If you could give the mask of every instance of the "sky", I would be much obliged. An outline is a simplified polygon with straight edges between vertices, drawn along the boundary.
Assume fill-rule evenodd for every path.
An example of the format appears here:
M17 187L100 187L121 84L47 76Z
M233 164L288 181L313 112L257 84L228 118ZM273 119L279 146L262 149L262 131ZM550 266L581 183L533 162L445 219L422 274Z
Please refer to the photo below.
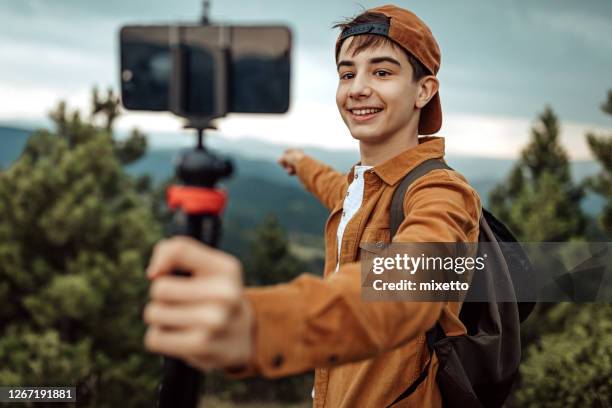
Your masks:
M561 119L562 140L573 160L590 158L583 136L587 131L612 135L612 118L598 109L612 85L612 2L608 0L581 2L567 0L513 1L442 1L400 1L394 3L414 12L428 24L441 47L442 61L439 76L444 120L440 135L446 137L447 151L451 154L509 158L516 157L528 139L530 128L548 103ZM119 89L118 33L121 26L128 24L157 24L197 22L202 12L201 0L95 0L3 0L0 4L0 124L22 124L43 123L49 110L62 98L72 107L88 111L91 87ZM387 3L378 1L212 0L210 12L211 21L236 24L287 24L293 32L291 107L286 115L247 115L230 114L217 122L221 136L238 140L245 136L296 146L316 146L334 149L356 149L357 145L342 121L334 101L338 78L334 64L333 47L338 32L330 27L335 21L358 14L361 10ZM124 131L136 126L152 135L152 144L160 146L192 143L181 122L170 114L126 112L116 125ZM185 136L167 137L162 132L184 132Z

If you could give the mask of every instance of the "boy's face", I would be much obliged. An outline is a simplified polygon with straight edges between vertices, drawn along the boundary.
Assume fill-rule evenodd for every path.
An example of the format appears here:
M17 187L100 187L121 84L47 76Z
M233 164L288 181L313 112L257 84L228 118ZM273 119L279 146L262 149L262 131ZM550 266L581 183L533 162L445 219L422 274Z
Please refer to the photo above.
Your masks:
M415 105L420 85L413 82L413 71L405 53L400 49L388 44L375 48L368 48L353 56L345 52L354 37L349 37L343 43L338 56L338 67L339 81L336 96L337 105L343 120L354 138L369 144L378 144L396 137L410 137L405 133L418 128L418 117Z

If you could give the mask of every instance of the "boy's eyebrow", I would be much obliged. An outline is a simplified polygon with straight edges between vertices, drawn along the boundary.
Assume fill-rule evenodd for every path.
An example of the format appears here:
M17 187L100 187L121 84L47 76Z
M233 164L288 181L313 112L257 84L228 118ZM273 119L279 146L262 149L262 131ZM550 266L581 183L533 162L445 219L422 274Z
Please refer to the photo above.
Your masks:
M346 60L342 60L338 62L337 67L338 70L343 66L351 67L355 65L354 62Z
M400 62L393 58L388 56L384 56L382 57L376 57L369 60L370 65L371 64L374 64L382 62L389 62L395 64L400 67L402 67L401 66Z
M400 67L402 67L401 66L400 62L393 58L388 56L383 56L381 57L377 57L371 58L368 62L371 64L375 64L383 62L389 62L395 64ZM354 61L348 60L341 60L337 65L337 69L338 69L342 66L347 66L351 67L355 65Z

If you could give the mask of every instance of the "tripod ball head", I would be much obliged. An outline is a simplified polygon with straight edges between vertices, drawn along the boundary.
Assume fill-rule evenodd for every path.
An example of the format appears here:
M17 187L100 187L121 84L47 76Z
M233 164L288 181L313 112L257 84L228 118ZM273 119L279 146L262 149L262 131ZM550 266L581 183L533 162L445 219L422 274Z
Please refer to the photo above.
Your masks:
M179 179L184 185L213 188L220 179L229 177L233 171L232 161L227 158L218 156L203 148L197 149L185 150L180 152L175 159L176 174Z

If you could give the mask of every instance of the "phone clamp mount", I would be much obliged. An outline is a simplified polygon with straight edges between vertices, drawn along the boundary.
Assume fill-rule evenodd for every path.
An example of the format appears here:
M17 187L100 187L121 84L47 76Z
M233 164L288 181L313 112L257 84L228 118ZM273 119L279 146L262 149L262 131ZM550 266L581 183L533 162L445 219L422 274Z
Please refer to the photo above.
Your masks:
M217 247L221 234L221 216L228 202L228 194L222 189L217 187L220 180L231 176L233 169L232 161L216 155L205 146L204 131L208 129L217 129L210 121L225 115L225 104L217 105L224 109L204 115L195 115L187 113L178 107L182 100L181 89L176 88L171 99L172 112L186 119L185 128L195 129L197 133L197 143L194 148L181 151L175 158L175 173L178 183L170 186L166 193L167 207L174 211L171 233L177 235L188 236L212 247ZM200 383L205 379L201 372L190 366L180 359L164 357L163 378L159 388L158 408L196 408L198 404ZM180 67L181 57L174 59L179 62L179 68L174 70L176 83L183 83L183 78L179 78L185 71ZM201 21L202 25L210 25L208 16L209 2L204 0L204 13ZM174 275L191 276L188 271L174 271ZM177 48L173 51L180 53L181 49Z

